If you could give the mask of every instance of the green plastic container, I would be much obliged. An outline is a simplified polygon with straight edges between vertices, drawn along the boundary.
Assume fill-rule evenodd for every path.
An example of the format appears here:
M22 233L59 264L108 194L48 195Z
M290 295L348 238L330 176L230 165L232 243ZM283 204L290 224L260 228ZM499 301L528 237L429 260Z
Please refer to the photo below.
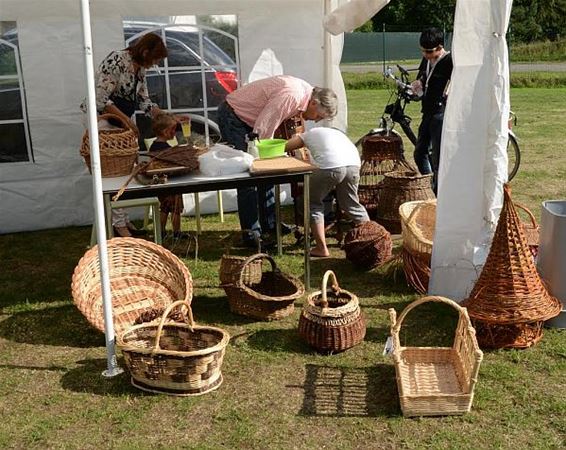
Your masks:
M287 141L284 139L264 139L257 142L257 146L259 153L260 159L266 159L278 157L285 155L285 145Z

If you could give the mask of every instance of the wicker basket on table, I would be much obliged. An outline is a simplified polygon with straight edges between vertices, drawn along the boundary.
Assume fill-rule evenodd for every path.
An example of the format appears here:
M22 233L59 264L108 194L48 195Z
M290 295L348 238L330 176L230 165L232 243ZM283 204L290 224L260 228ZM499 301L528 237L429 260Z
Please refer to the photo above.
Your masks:
M542 338L544 321L551 319L560 313L561 307L559 300L549 294L536 269L523 227L511 198L509 185L505 185L503 205L489 253L480 275L469 297L463 303L467 308L476 328L478 339L480 346L488 348L525 348L534 345Z
M382 179L384 174L396 170L410 170L411 168L404 155L403 143L401 137L395 134L384 135L378 134L363 136L361 144L362 148L360 174L360 180L358 188L358 195L361 203L366 209L371 218L375 218L375 213L377 206L377 199L379 184Z
M187 268L179 258L165 248L146 240L131 238L114 238L107 241L108 265L112 303L114 327L118 336L126 329L147 317L161 311L179 298L188 302L192 299L193 285L191 276ZM104 332L104 321L100 266L98 254L98 246L94 246L85 253L74 270L72 281L72 294L75 304L91 325Z
M478 347L475 333L466 310L453 301L442 297L429 296L416 300L405 308L398 318L394 309L389 309L394 362L401 407L404 417L418 416L456 415L469 412L471 408L480 365L484 355ZM416 307L426 302L440 302L451 306L458 311L459 318L452 347L416 347L402 346L399 337L400 329L407 314Z
M340 352L356 345L363 341L366 331L366 324L360 308L358 299L356 295L346 290L340 288L334 272L329 270L324 274L320 291L316 291L309 295L300 317L298 329L300 334L309 345L322 352ZM327 286L329 277L334 278L330 291Z
M150 152L142 156L151 158L146 162L142 162L143 166L139 172L141 175L152 176L155 174L164 174L170 176L187 174L199 169L199 156L207 152L209 149L188 145L180 145L156 152Z
M228 289L227 294L231 311L237 314L262 320L279 320L293 313L294 307L294 301L304 295L305 290L303 284L296 278L283 272L278 268L272 257L267 254L261 253L249 257L243 262L238 281L234 284L233 289ZM262 262L266 260L271 264L271 271L261 272L261 280L247 279L246 272L248 266L258 260Z
M390 233L384 227L373 221L366 221L350 230L345 237L343 246L346 254L346 258L356 266L361 269L368 270L379 266L390 260L392 253L392 241Z
M413 171L400 171L385 174L383 180L380 184L377 198L376 221L384 226L387 230L393 234L397 234L401 233L401 221L399 213L399 208L401 204L412 201L421 201L433 199L435 198L431 185L432 174L425 175L421 175Z
M189 302L177 301L168 306L159 322L154 322L133 326L118 337L117 345L121 350L127 367L131 375L131 381L134 386L145 391L181 396L191 396L204 394L218 388L223 381L221 370L225 350L230 338L226 331L216 327L195 325ZM187 323L166 322L167 317L174 308L183 306L187 308Z
M402 255L404 272L408 283L420 294L424 294L427 292L431 269L430 268L436 217L436 200L416 201L403 203L399 208L399 212L401 223L403 244Z
M221 258L219 270L220 285L224 290L229 299L236 288L235 285L241 277L246 285L250 285L260 283L262 276L262 263L261 259L257 259L246 265L244 265L249 256L232 255L230 253L234 242L232 238L226 247L224 253ZM256 254L260 254L260 241L257 239L257 249Z
M103 177L115 177L128 175L131 173L138 156L139 149L138 136L121 117L111 114L104 114L99 116L99 120L105 119L110 120L120 123L121 127L116 129L98 130L101 168L101 173ZM83 135L80 151L90 172L92 172L91 163L89 131L87 129Z

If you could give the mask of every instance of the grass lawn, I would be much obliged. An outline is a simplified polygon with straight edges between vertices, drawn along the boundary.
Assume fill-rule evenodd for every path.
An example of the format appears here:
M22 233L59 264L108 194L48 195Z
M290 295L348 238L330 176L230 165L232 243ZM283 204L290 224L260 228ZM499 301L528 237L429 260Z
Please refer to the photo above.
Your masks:
M555 329L547 330L541 343L529 350L485 352L472 412L460 417L405 419L401 416L392 360L381 353L389 331L387 308L394 307L398 312L417 296L406 286L401 270L393 268L361 272L354 269L331 238L331 258L312 262L312 284L320 282L324 270L333 268L342 287L358 295L368 322L366 341L351 350L331 356L319 355L301 341L296 331L302 299L291 317L272 323L256 322L231 314L223 291L218 288L218 268L223 249L219 239L235 232L238 221L232 213L223 224L214 215L204 218L198 263L187 257L185 247L175 249L188 265L194 280L193 312L198 323L224 327L232 336L223 365L224 383L217 391L200 397L182 398L146 394L133 388L126 373L108 380L100 376L106 365L103 334L91 328L72 303L70 288L71 274L91 238L88 226L0 236L0 387L0 448L243 448L247 449L286 448L390 449L398 448L469 449L564 448L566 424L566 334ZM518 117L517 132L523 152L523 164L512 185L515 199L527 205L539 217L541 199L564 198L566 191L566 153L562 147L566 109L566 89L516 89L512 91L512 106ZM426 305L408 317L401 339L414 344L446 345L452 341L456 316L444 306ZM351 138L356 138L372 128L388 97L383 90L348 90ZM283 270L301 276L302 268L301 250L290 236L285 238L285 255L275 260ZM418 105L412 106L415 129L418 125ZM184 219L184 229L195 229L194 220ZM290 223L291 209L283 211Z

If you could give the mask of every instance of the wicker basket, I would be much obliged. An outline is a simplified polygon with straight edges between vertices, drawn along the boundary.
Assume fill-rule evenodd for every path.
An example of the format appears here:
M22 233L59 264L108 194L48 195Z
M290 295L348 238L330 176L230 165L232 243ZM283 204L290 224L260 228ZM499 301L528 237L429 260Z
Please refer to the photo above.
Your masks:
M107 241L110 285L112 296L113 318L115 330L117 335L134 324L143 314L156 309L163 309L175 301L181 299L188 301L192 300L193 285L191 276L187 268L179 258L161 246L146 240L131 238L114 238ZM104 324L100 268L98 252L98 245L88 250L76 266L72 279L72 294L75 304L91 325L104 332Z
M430 268L436 217L436 200L427 200L425 201L416 201L403 203L399 208L399 213L401 221L401 232L403 240L403 247L402 254L404 271L407 281L418 293L423 294L427 292L431 269Z
M127 367L131 375L131 381L134 386L145 391L181 396L191 396L204 394L218 388L222 382L221 367L226 347L229 341L229 334L221 328L194 325L190 304L185 301L177 301L168 306L159 322L152 322L134 326L118 337L117 343L122 352ZM185 306L188 311L188 323L165 322L172 309L179 306Z
M262 320L279 320L293 313L294 307L294 301L302 296L305 292L303 284L297 279L280 271L272 257L267 254L261 253L248 257L243 263L239 278L232 289L227 290L227 294L231 311L237 314ZM271 272L262 272L260 282L254 282L246 281L246 267L258 260L268 260L271 265Z
M423 416L454 415L469 412L471 408L480 365L483 355L476 340L475 333L465 308L446 298L430 296L421 298L408 305L397 320L395 309L388 309L392 324L391 333L393 344L393 354L401 407L404 417ZM458 310L459 318L452 347L407 347L400 344L399 333L406 315L414 308L426 302L442 302Z
M137 134L123 121L121 117L111 114L100 115L98 119L112 119L121 123L122 128L109 130L99 130L99 144L101 167L101 173L103 177L115 177L127 175L131 173L138 156L139 146ZM91 165L89 134L87 129L83 135L80 151L90 172L92 172Z
M463 303L467 308L476 328L480 346L488 348L525 348L534 345L542 338L543 322L559 314L561 309L560 301L549 294L536 269L523 227L511 198L509 185L505 185L503 205L489 253L481 273L469 297Z
M377 199L379 188L379 184L382 180L384 174L392 171L409 170L413 170L405 159L403 145L401 137L395 134L385 135L376 134L365 136L362 140L362 149L360 173L360 180L358 188L358 194L360 202L366 209L371 218L374 219L377 207Z
M356 266L364 270L369 270L385 263L391 258L392 250L392 241L390 233L384 227L373 221L366 221L350 230L346 235L344 241L344 249L346 254L346 258Z
M352 347L363 341L366 331L366 324L360 308L357 296L350 292L340 288L334 272L329 270L324 273L321 289L309 295L299 320L298 332L309 345L322 352L339 352ZM334 281L330 292L327 288L328 279L331 275Z
M514 202L517 212L521 211L525 213L528 218L528 221L521 221L524 230L527 243L532 254L535 259L538 253L539 241L539 226L534 216L530 210L525 206L516 202Z
M389 231L393 234L397 234L401 233L401 221L399 213L399 208L401 204L412 201L420 201L434 199L435 197L431 187L431 180L432 174L425 175L421 175L416 172L405 171L407 172L392 172L384 175L384 179L380 184L377 200L376 221L381 224Z

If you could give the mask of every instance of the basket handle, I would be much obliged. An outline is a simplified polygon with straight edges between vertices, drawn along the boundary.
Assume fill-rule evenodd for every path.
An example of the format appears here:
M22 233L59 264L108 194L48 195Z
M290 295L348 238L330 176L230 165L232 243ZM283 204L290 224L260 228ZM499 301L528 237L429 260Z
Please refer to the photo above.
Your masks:
M248 265L254 261L259 259L261 260L266 259L270 262L273 272L277 271L278 269L275 262L271 256L265 253L259 253L249 257L243 262L242 267L240 271L239 284L244 285L243 277L244 273L244 268Z
M107 113L98 116L98 120L105 119L105 120L112 119L117 121L121 123L122 124L124 129L132 129L129 123L128 123L121 117L115 114Z
M467 316L467 312L465 308L461 306L457 303L447 298L439 296L427 296L419 299L415 301L406 307L400 315L398 319L393 323L392 322L391 332L393 336L398 338L399 331L401 327L402 323L409 312L416 307L422 304L430 302L444 303L456 309L461 317L462 315ZM390 318L392 315L390 311Z
M190 303L185 300L180 300L172 303L165 310L158 326L155 340L155 344L153 349L153 353L157 352L161 350L160 345L160 341L163 328L166 320L169 315L174 308L178 306L183 305L187 307L188 313L188 324L192 333L194 325L194 321L191 306L190 308Z
M332 276L333 280L333 283L331 287L333 291L337 293L341 291L340 287L337 280L335 273L331 270L327 270L324 275L322 281L321 287L322 299L320 305L323 309L328 308L327 291L327 286L329 277Z
M537 225L536 219L530 210L525 206L519 203L515 202L513 202L514 206L524 211L528 216L531 221L532 224L534 229L538 228L538 223Z

